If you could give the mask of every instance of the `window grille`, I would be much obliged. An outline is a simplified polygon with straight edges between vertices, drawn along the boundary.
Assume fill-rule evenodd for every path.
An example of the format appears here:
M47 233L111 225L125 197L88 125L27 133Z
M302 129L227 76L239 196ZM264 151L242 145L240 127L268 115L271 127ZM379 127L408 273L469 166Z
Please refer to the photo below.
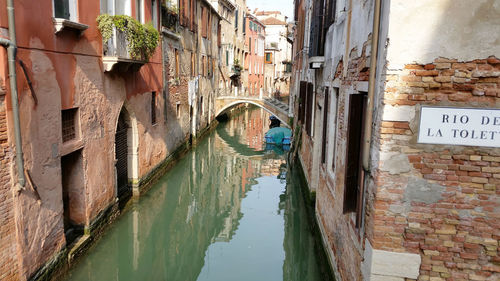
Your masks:
M64 142L75 139L76 137L76 120L77 108L73 108L73 109L62 110L62 136L63 142Z

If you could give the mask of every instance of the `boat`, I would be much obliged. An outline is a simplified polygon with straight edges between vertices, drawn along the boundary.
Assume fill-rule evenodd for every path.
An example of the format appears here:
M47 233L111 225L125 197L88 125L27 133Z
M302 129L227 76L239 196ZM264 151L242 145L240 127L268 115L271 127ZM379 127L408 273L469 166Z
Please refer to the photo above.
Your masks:
M269 130L265 135L265 140L266 144L284 145L288 145L288 147L291 143L291 139L292 133L290 129L282 127L274 127Z

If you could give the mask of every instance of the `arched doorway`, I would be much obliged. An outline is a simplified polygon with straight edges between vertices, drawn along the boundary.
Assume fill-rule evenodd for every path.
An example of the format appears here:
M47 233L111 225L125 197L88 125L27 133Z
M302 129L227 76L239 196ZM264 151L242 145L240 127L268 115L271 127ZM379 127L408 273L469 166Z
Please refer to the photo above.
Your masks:
M115 137L115 157L116 161L115 165L116 171L117 195L119 198L129 193L131 189L129 185L128 174L128 142L129 120L128 115L125 109L122 109L119 116Z

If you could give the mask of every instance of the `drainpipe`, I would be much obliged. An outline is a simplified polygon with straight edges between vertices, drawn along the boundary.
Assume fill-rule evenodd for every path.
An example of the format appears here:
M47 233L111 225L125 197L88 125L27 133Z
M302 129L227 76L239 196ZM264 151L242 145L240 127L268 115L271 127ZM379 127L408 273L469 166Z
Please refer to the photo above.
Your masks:
M11 100L13 112L16 150L16 161L18 177L18 185L20 185L19 190L25 187L24 162L22 148L21 132L19 114L18 98L17 83L15 61L17 50L16 40L15 23L13 0L7 0L7 6L9 33L10 41L4 38L0 38L0 45L1 45L7 48L8 56L8 60L9 76L11 92Z
M372 132L372 127L374 107L374 101L373 103L375 89L375 85L378 51L379 32L380 22L381 0L375 0L375 5L373 25L371 48L371 53L369 79L368 97L367 104L367 111L364 128L363 151L363 167L365 171L369 171L370 165L370 148Z

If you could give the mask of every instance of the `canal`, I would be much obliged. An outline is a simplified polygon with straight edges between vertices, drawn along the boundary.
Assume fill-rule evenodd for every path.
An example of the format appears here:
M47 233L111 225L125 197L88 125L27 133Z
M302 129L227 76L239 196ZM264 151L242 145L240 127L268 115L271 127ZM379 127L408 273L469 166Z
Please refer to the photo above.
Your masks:
M226 122L222 123L181 159L139 200L131 204L123 215L108 229L100 240L68 273L65 280L170 280L218 280L271 280L302 281L331 280L325 258L312 230L310 215L306 211L306 206L297 173L287 173L286 154L280 149L265 150L264 135L268 128L269 115L261 109L252 108L242 111Z

